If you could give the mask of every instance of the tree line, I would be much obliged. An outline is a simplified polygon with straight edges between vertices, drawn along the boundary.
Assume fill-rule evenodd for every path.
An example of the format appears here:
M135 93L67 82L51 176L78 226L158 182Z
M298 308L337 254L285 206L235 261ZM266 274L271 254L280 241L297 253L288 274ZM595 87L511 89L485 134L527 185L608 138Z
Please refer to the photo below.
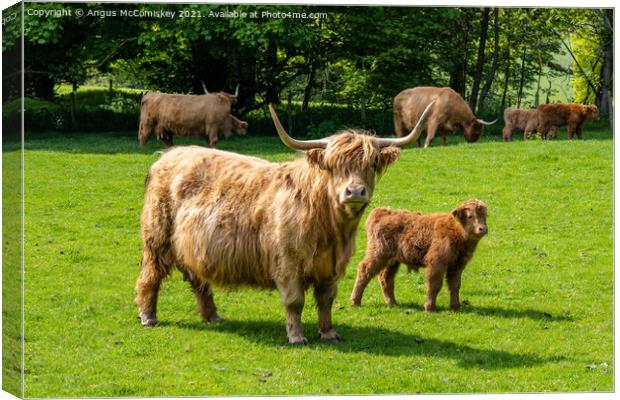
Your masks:
M125 86L176 93L203 93L202 81L210 91L233 90L238 83L241 87L238 110L242 113L287 99L299 101L303 110L313 101L353 105L362 109L391 107L392 98L404 88L419 86L450 86L462 95L477 114L496 114L508 106L526 107L551 101L566 89L550 83L555 80L571 86L573 101L598 104L602 114L609 114L613 67L613 9L412 7L225 5L91 4L27 3L25 15L25 88L27 97L53 98L55 84L70 83L75 88L94 76L105 76ZM9 56L19 50L19 31L7 24L3 29L3 53ZM47 18L28 14L27 10L67 10L72 10L71 17ZM146 16L139 18L105 16L131 6ZM280 12L280 18L225 17L229 15L262 15L263 11ZM175 11L176 18L147 17L161 11ZM316 16L312 18L286 18L288 12ZM559 63L558 56L570 56L570 65ZM77 18L77 9L97 12ZM6 83L5 96L18 88ZM535 100L526 104L527 95ZM179 17L180 10L188 16Z

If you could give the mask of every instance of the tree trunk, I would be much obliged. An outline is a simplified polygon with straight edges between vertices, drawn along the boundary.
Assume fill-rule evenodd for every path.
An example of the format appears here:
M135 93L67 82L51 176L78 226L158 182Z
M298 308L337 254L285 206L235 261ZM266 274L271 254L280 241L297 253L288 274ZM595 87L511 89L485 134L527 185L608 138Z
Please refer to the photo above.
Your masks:
M77 89L77 82L73 82L72 85L72 90L70 94L70 112L72 129L77 131L78 127L77 122L75 114L76 107L75 100L75 96Z
M545 104L549 104L550 102L550 95L551 91L552 83L553 82L549 81L549 85L546 94L546 99Z
M476 112L476 108L482 73L485 61L485 50L488 31L488 25L490 8L484 8L482 14L482 19L480 25L480 33L477 60L472 89L469 101L470 108L475 115Z
M463 97L465 95L466 83L466 75L469 53L469 48L468 43L469 39L470 19L465 15L464 21L465 19L464 28L462 29L463 35L462 34L463 39L460 43L459 47L463 49L462 56L459 53L459 62L455 63L450 74L450 79L449 86ZM457 35L458 39L461 35Z
M303 111L307 111L308 107L315 76L315 66L311 63L308 76L308 80L306 86L304 90L304 94L302 104L301 110Z
M525 63L527 50L527 46L524 46L523 54L522 57L521 72L519 88L517 99L517 108L520 108L523 92L525 73Z
M501 103L500 110L504 110L505 109L506 99L510 75L510 50L509 52L510 47L507 47L506 50L504 59L506 60L506 63L505 78L503 90Z
M292 107L292 95L290 92L288 95L287 101L288 99L287 108L287 130L289 134L293 134L293 128Z
M275 82L279 81L275 76L271 76L265 84L265 100L269 103L273 103L275 104L280 103L279 95L280 89L276 86ZM267 65L277 65L277 46L275 42L271 40L268 45L266 53L267 59Z
M603 115L611 115L612 111L611 98L611 92L613 85L612 79L613 75L613 9L604 9L602 17L604 20L604 24L607 28L607 36L603 42L604 43L603 56L603 63L600 74L600 80L601 84L598 97L599 101L598 105L600 113ZM610 126L613 130L613 125ZM612 120L610 117L610 124Z
M542 73L541 75L542 68L539 63L539 70L537 82L537 86L535 95L534 104L534 108L538 107L539 103L540 95L540 87L541 79Z
M366 118L366 102L367 104L366 98L361 98L360 101L360 117L362 122L365 122Z
M494 7L494 50L492 58L492 63L491 70L483 87L481 91L480 96L478 103L478 112L481 112L485 100L491 87L495 77L498 66L499 58L499 9Z

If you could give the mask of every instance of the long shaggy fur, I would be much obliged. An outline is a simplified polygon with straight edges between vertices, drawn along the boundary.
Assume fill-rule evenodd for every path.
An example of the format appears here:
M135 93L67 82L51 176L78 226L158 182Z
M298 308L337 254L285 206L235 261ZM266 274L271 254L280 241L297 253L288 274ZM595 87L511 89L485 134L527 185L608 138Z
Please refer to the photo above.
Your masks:
M208 142L210 147L215 147L219 131L225 134L230 131L233 126L234 122L229 119L234 98L232 95L222 92L200 95L189 95L149 92L143 96L141 104L139 139L141 145L145 145L151 136L155 136L158 140L162 140L168 147L173 145L172 136L204 136ZM247 123L239 124L239 129L244 135Z
M486 223L487 209L485 204L475 199L471 199L457 207L450 213L440 213L427 215L401 210L394 211L387 208L376 208L370 214L366 223L368 242L366 255L358 267L356 281L351 297L351 304L360 305L364 290L370 279L378 274L386 304L395 304L394 279L400 263L406 264L408 268L417 270L421 267L426 267L427 299L425 305L426 312L435 310L436 297L442 285L442 281L446 275L451 294L451 308L458 309L460 305L459 296L461 273L471 258L481 237L487 233Z
M504 110L504 120L505 126L503 130L503 141L507 142L511 140L513 130L516 129L523 131L524 136L524 140L528 139L530 132L536 131L538 122L536 109L518 109L509 107Z
M311 285L317 290L335 295L335 283L342 277L353 250L357 227L363 210L352 210L338 203L340 184L353 176L361 177L371 193L374 186L374 176L383 172L388 165L397 159L399 152L395 147L378 148L373 137L356 131L346 131L330 137L327 149L311 149L303 157L291 162L271 163L258 158L194 146L173 148L165 153L150 169L142 217L143 258L141 275L137 283L138 295L136 300L143 314L154 316L156 293L159 286L148 280L159 282L175 266L199 287L221 286L234 287L246 285L264 288L279 288L285 305L303 303L303 291ZM324 321L324 335L331 330L331 324ZM289 332L289 341L306 340L297 337ZM203 315L207 322L211 316Z
M582 124L586 121L597 121L600 119L597 105L585 105L572 103L566 104L547 104L539 105L537 109L538 119L538 125L537 129L544 139L549 134L551 128L567 125L568 139L578 138L582 139Z
M435 135L440 135L442 144L445 144L446 136L451 132L457 129L462 130L468 143L477 141L482 131L483 125L479 123L468 105L459 94L449 87L417 87L404 90L395 97L393 105L395 132L396 136L402 137L415 126L426 106L432 101L436 99L432 112L428 119L426 130L427 134L425 143L425 147L429 147ZM417 144L420 146L420 139Z

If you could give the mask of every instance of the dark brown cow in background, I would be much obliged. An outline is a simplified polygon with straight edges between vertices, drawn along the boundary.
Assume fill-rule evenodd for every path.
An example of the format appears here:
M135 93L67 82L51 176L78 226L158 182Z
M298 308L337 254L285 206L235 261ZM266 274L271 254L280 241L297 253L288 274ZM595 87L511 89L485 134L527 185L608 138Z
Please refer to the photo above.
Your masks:
M395 133L397 137L401 137L415 126L420 116L428 104L435 101L432 113L429 117L426 130L427 134L424 147L429 147L436 134L441 136L441 145L445 145L447 135L456 129L461 129L467 142L471 143L477 141L482 131L484 125L490 125L498 121L487 122L475 117L469 106L458 93L448 87L441 88L435 87L417 87L404 90L395 97L393 105ZM420 146L420 140L417 145Z
M143 248L141 268L136 287L141 323L146 326L157 324L156 314L157 296L162 281L174 267L179 269L190 283L196 298L199 312L205 322L221 322L214 303L212 285L236 287L245 285L279 290L286 314L286 329L289 343L306 344L301 322L306 290L313 285L318 312L319 335L322 340L337 341L341 339L332 327L331 311L338 283L352 254L358 225L374 191L376 177L399 157L399 147L406 146L417 139L430 112L430 103L411 133L403 138L389 139L378 138L360 131L347 130L321 140L299 141L288 136L270 105L270 111L280 138L289 147L305 151L305 156L292 162L272 163L258 158L196 146L178 147L165 152L148 173L141 221Z
M143 96L141 104L139 135L140 145L146 144L150 137L154 135L168 146L173 146L172 136L204 136L208 142L209 147L215 147L220 132L224 133L227 125L231 131L244 134L247 129L247 122L244 127L239 125L237 129L229 118L231 114L231 107L237 100L239 85L234 95L223 92L211 93L200 95L169 94L154 92L150 92Z
M504 120L505 126L502 132L503 141L507 142L512 139L512 130L517 129L523 131L523 136L524 140L528 139L530 133L536 131L538 122L536 109L519 109L510 107L505 109L504 114Z
M598 109L596 105L585 105L573 103L567 104L547 104L539 105L537 109L538 119L538 124L537 131L541 134L543 139L546 139L552 127L559 127L567 124L568 139L572 139L576 136L580 140L582 137L581 125L586 121L597 121L600 119Z

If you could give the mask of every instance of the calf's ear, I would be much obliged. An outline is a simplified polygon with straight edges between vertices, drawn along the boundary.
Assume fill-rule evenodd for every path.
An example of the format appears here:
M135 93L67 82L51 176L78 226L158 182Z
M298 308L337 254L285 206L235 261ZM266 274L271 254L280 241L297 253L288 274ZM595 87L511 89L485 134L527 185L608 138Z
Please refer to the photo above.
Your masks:
M306 151L305 155L307 160L311 165L315 165L322 169L327 169L324 161L325 151L324 149L315 148L307 151Z
M376 169L377 173L382 173L387 167L389 165L395 162L399 158L400 150L399 148L393 146L389 146L381 149L378 159L377 163L377 167Z
M456 220L460 222L462 222L462 221L464 217L464 208L460 206L457 207L451 211L451 213Z

